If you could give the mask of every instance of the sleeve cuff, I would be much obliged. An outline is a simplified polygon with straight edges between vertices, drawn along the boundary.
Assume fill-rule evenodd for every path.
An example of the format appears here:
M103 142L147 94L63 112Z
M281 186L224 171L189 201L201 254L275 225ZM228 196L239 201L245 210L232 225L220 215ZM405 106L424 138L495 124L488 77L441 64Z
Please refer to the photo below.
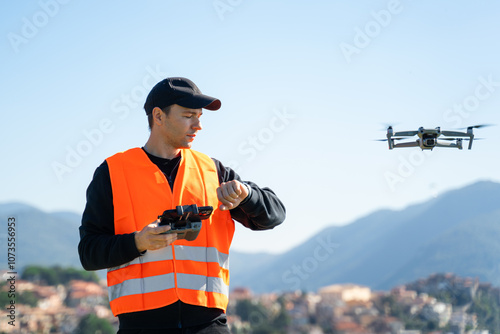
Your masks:
M252 189L250 185L244 182L241 183L246 187L248 191L248 195L247 196L240 204L240 205L244 204L249 201L250 198L252 194Z
M247 208L251 208L255 206L258 202L259 200L259 196L254 194L256 193L255 192L250 185L244 182L241 182L248 188L249 192L248 196L242 201L238 207L242 208L243 209Z

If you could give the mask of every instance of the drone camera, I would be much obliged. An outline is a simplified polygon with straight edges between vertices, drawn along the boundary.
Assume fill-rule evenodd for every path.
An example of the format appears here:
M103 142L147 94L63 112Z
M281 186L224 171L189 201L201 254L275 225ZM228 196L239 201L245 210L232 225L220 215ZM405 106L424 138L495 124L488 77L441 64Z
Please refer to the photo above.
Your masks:
M436 145L436 141L435 138L426 138L428 139L424 139L424 145L430 147L434 146Z

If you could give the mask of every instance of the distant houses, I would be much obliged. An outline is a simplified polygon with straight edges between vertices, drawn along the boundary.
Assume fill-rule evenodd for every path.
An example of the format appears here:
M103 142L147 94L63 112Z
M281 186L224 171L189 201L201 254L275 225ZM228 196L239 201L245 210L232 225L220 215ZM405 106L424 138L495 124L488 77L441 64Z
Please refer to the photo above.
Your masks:
M15 284L16 294L16 306L15 321L12 325L7 322L9 311L5 308L0 309L0 332L11 333L72 333L78 324L80 318L85 315L91 313L95 314L99 317L108 319L112 323L117 323L109 308L107 298L107 289L105 285L96 283L76 280L70 281L68 285L47 286L23 280L17 279ZM30 294L35 302L32 306L24 304L20 301L20 296Z

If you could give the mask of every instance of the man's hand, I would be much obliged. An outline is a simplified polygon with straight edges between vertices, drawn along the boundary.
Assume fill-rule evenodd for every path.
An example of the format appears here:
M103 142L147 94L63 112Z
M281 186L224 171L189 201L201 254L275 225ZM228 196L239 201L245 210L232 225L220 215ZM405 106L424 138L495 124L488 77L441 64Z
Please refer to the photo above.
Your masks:
M236 180L231 181L222 183L218 189L217 187L217 192L218 200L223 203L219 207L220 210L229 210L235 208L247 197L249 193L247 187L242 183Z
M143 252L147 250L157 250L166 247L172 243L177 239L177 233L167 234L159 234L170 230L170 226L167 225L163 226L157 226L160 221L159 219L151 224L145 226L141 231L135 233L135 240L136 246L139 252Z

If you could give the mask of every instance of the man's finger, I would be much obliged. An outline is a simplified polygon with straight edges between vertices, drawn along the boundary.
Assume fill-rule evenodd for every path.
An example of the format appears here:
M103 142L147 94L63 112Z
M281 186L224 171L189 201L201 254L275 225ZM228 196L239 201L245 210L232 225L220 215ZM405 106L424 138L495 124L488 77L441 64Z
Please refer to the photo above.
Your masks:
M223 190L224 195L227 196L233 193L234 189L232 183L233 182L226 182L221 185L221 186Z
M242 193L243 192L241 188L243 186L242 184L238 182L234 182L233 187L234 192L238 198Z
M154 232L155 234L159 234L164 233L170 230L171 228L171 226L169 225L164 225L162 226L157 226L154 228Z
M167 234L166 237L166 242L169 244L175 241L176 239L177 241L177 233L170 233L172 234Z
M217 196L219 200L220 201L225 205L229 205L234 204L231 202L235 199L234 198L228 195L225 196L221 193L217 193Z
M235 199L239 198L242 193L241 186L242 185L238 182L234 180L229 183L228 184L227 189L228 195L230 198L231 199Z
M152 229L156 228L160 222L160 219L157 219L157 220L147 225L143 228L143 230Z
M217 194L218 200L222 203L219 207L219 209L223 211L228 210L231 208L232 208L232 203L224 198L222 189L220 188L217 189Z
M218 187L220 188L217 188L217 196L219 200L220 201L224 204L230 203L226 200L226 195L224 193L224 189L222 187Z
M177 233L167 233L163 234L154 234L150 236L149 240L152 245L154 245L155 249L157 249L165 247L176 240L177 240Z
M227 183L223 183L221 186L221 191L223 198L227 198L230 197L230 188Z
M222 211L230 210L232 208L232 204L231 206L222 204L219 206L219 209Z

